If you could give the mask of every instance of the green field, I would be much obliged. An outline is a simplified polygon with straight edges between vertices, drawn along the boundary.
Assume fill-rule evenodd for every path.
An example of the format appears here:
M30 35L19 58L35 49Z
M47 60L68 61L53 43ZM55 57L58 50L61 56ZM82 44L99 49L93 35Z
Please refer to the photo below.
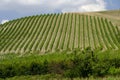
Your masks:
M62 78L61 76L57 75L51 75L47 74L49 75L43 75L39 76L41 75L29 76L17 76L12 78L8 78L4 80L71 80L68 78ZM119 80L120 78L119 76L114 76L116 77L110 76L106 76L108 77L99 78L101 77L97 78L92 77L88 78L73 78L73 80ZM3 80L5 79L0 79Z
M17 53L34 52L43 53L59 51L68 50L68 51L71 50L78 48L82 50L83 50L88 47L91 47L92 50L97 49L103 50L103 51L107 50L112 49L116 50L120 48L120 43L119 39L120 32L118 28L119 27L114 26L111 21L107 20L107 18L100 17L87 15L76 13L67 13L63 14L50 14L33 16L22 18L15 20L9 22L2 25L1 24L0 33L0 52L1 54L8 53Z

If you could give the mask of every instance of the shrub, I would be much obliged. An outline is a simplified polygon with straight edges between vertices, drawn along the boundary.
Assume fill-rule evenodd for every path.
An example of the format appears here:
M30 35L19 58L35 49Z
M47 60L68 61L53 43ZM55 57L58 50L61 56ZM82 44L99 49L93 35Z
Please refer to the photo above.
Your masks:
M0 78L4 78L16 76L25 75L37 75L52 74L50 73L54 74L63 75L61 76L70 78L81 77L98 76L102 77L106 75L115 75L120 74L120 58L116 56L115 57L113 56L111 57L112 54L106 53L102 53L98 54L93 52L89 47L81 52L78 50L73 50L71 54L66 54L66 55L62 53L58 55L58 54L47 55L37 56L39 55L34 56L32 55L31 57L29 56L17 58L2 60L1 59L0 66ZM56 59L51 59L54 58ZM119 52L118 53L119 55ZM62 58L64 59L61 59Z
M86 49L85 51L78 55L75 54L73 61L72 59L73 65L73 66L67 70L66 71L64 75L67 77L73 78L76 77L88 77L92 75L95 76L102 76L108 74L108 73L110 66L108 62L106 61L105 63L103 59L102 61L98 59L96 55L94 54L92 50L90 50L90 48Z

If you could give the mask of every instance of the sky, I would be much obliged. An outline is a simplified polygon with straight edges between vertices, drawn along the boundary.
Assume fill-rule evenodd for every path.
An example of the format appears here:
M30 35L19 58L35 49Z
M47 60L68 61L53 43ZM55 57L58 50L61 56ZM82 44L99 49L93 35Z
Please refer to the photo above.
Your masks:
M0 24L2 24L9 21L10 20L11 20L27 16L38 15L43 14L54 13L58 13L75 12L84 12L101 11L117 9L120 9L120 0L0 0Z

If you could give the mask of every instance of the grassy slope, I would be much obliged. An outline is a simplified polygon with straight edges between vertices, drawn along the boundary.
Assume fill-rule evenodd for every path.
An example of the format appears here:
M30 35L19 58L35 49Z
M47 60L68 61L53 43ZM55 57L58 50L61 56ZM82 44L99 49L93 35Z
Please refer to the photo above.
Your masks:
M120 10L110 10L112 11L108 11L94 12L86 13L84 14L94 15L107 18L108 19L114 23L114 25L119 26L120 29Z
M109 18L115 25L120 26L120 10L115 10L117 11L113 11L103 12L99 12L99 14L103 14L104 16L102 17L106 17L105 16Z

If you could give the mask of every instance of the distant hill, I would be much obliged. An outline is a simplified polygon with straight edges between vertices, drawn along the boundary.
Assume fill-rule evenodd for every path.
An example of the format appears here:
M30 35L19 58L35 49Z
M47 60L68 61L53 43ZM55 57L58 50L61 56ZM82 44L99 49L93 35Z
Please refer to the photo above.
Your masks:
M114 19L112 17L114 17L113 14L109 14L105 12L98 12L94 13L84 13L86 14L75 13L55 14L50 14L33 16L17 19L6 23L2 25L1 24L0 33L0 52L1 54L6 53L17 53L32 52L36 52L36 51L40 53L60 51L65 50L69 50L80 49L82 50L86 48L91 47L91 49L98 49L102 50L115 49L115 50L120 48L120 32L118 27L113 24L115 22L111 22L110 17L107 16L111 16L111 20L112 19ZM108 17L103 17L106 16Z

